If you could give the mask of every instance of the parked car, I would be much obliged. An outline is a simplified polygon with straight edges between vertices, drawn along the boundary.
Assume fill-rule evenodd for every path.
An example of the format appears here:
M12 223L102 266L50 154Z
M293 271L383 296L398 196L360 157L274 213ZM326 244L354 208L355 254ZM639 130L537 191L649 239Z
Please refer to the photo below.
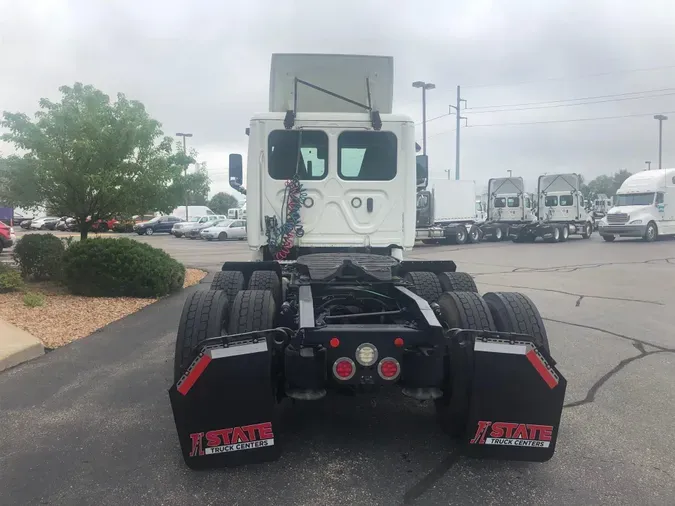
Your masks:
M30 229L33 219L31 219L33 218L22 221L19 226L23 229Z
M12 246L16 240L16 238L13 227L8 226L1 222L0 223L0 254L4 248L8 248Z
M177 238L183 237L183 236L187 230L199 222L199 220L203 218L202 216L195 216L186 221L181 221L174 224L170 232L173 235Z
M62 217L57 223L54 230L63 231L74 231L79 228L76 222L75 218L67 217Z
M134 231L140 235L152 235L155 233L171 233L172 228L176 223L180 222L180 218L173 216L161 216L153 218L149 221L134 225Z
M106 220L100 219L91 223L90 226L90 230L94 232L106 232L113 229L119 222L116 218L112 218Z
M45 217L32 220L30 227L33 230L53 230L60 219L59 217Z
M200 233L200 237L209 241L216 239L220 241L230 239L238 239L242 240L246 238L246 222L243 220L235 220L226 219L217 222L201 230Z
M191 239L196 239L200 237L200 231L211 226L215 223L224 220L228 218L223 215L209 215L201 217L198 221L194 223L189 227L186 228L183 233L184 233L185 237L189 237Z

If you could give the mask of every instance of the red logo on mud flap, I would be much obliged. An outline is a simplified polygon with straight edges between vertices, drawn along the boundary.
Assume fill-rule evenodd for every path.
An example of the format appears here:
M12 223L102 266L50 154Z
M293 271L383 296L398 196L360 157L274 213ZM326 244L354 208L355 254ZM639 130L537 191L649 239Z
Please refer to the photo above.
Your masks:
M527 447L548 448L552 439L553 426L548 425L530 424L503 422L479 421L474 438L470 440L469 444L480 444Z
M223 429L212 430L205 433L204 432L194 433L190 434L192 446L190 457L226 453L236 451L267 447L274 445L274 436L270 422L262 423ZM206 440L206 446L203 445Z

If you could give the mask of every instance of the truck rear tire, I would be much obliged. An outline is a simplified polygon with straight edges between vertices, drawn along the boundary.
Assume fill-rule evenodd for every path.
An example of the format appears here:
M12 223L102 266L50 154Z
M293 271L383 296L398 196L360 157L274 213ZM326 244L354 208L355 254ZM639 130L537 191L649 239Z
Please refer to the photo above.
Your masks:
M496 227L492 239L494 242L498 242L503 240L504 233L502 228L500 227Z
M479 243L481 239L481 233L480 228L473 224L469 232L469 238L468 242L471 243Z
M276 303L280 305L281 293L281 283L279 277L275 271L253 271L250 278L247 286L248 290L269 290L272 294Z
M604 240L607 242L612 242L615 240L615 236L613 235L602 235L603 240Z
M535 345L550 354L548 338L540 313L531 299L525 295L517 292L490 292L485 294L483 298L488 306L498 331L521 333L531 335Z
M243 273L239 271L220 271L215 274L210 290L223 290L227 294L228 300L233 301L239 291L243 290L245 286L245 279Z
M416 294L430 303L436 302L443 292L440 280L435 274L430 272L419 271L417 272L410 272L405 274L403 279L413 285L412 289Z
M437 274L443 292L472 292L477 293L478 289L472 276L464 272L446 272Z
M185 302L180 320L176 343L174 361L174 384L178 381L189 366L193 350L203 341L208 338L222 336L228 324L229 305L226 293L221 290L202 290L194 292Z
M553 226L552 231L552 237L548 238L545 238L545 242L554 243L556 243L560 241L561 232L559 227L555 226Z
M454 438L460 437L465 433L468 414L472 371L470 367L470 346L473 339L468 339L453 350L446 359L446 376L445 383L442 389L444 395L435 401L437 419L443 431ZM472 292L444 292L438 300L441 316L441 323L450 328L458 328L495 331L496 328L487 303L477 294Z
M455 235L455 240L456 244L462 245L466 243L468 239L468 232L464 226L461 226L458 230Z
M274 328L276 319L276 303L273 295L270 290L243 290L238 293L233 302L229 318L228 334L235 334L269 329Z
M569 229L568 225L563 225L560 229L560 242L565 242L568 240L569 236Z

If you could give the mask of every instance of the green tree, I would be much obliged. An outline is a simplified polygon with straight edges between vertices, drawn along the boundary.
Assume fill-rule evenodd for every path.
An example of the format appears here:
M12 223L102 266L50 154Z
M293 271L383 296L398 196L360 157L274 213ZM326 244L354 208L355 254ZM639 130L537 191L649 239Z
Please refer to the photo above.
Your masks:
M239 204L237 199L232 195L228 193L224 192L219 192L212 197L209 201L208 206L214 213L219 214L226 214L229 209L238 207Z
M89 228L87 218L94 220L120 215L130 215L154 209L165 211L180 203L179 192L187 186L187 177L182 174L186 156L172 147L172 139L163 135L160 123L150 117L142 103L128 99L119 93L115 102L93 86L76 83L73 87L63 86L59 89L62 95L60 103L41 98L34 121L27 114L4 112L1 125L9 131L1 137L4 141L12 143L20 153L0 159L0 198L16 206L31 208L46 206L57 214L75 217L80 227L82 239L86 239Z
M589 200L594 200L598 194L604 194L608 196L613 196L620 187L623 182L632 174L624 168L614 174L613 176L605 175L598 176L587 184L582 185L582 192L585 198Z

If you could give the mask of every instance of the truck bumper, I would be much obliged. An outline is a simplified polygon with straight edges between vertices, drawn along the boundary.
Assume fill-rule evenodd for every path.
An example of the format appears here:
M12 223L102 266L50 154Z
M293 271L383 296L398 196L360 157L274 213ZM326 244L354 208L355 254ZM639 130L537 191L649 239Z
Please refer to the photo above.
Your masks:
M609 225L605 226L599 225L598 230L601 235L618 235L628 237L640 237L644 236L646 230L647 224L643 225Z

